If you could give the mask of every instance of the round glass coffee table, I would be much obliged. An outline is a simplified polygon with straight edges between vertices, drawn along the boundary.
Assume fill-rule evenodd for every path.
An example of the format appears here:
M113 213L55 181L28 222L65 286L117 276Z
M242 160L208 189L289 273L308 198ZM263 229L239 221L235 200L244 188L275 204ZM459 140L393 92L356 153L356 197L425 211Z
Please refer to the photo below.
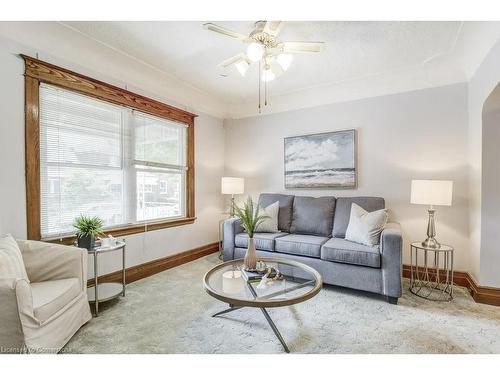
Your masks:
M322 277L315 269L296 261L286 259L268 258L259 258L258 260L265 263L269 267L274 267L283 275L282 279L264 282L259 280L247 281L242 273L243 265L243 259L231 260L215 266L204 275L204 287L207 293L217 299L229 304L229 308L212 315L214 317L246 307L253 307L261 310L270 326L288 354L289 350L283 338L265 308L281 307L300 303L314 297L322 289Z

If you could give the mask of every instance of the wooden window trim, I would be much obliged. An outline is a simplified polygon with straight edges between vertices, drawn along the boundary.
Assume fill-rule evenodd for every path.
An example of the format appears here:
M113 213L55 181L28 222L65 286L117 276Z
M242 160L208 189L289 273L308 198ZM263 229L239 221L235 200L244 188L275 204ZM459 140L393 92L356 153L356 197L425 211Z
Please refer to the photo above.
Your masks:
M25 157L26 179L27 221L27 235L30 240L41 240L40 197L40 154L39 133L40 129L39 112L39 91L40 83L46 83L112 103L124 106L166 119L182 123L188 126L187 137L186 209L186 217L152 222L145 224L133 224L111 229L105 232L114 236L127 235L182 225L191 224L196 220L195 213L194 119L197 115L123 89L25 55L21 55L25 62ZM73 235L58 239L53 242L71 243L76 239Z

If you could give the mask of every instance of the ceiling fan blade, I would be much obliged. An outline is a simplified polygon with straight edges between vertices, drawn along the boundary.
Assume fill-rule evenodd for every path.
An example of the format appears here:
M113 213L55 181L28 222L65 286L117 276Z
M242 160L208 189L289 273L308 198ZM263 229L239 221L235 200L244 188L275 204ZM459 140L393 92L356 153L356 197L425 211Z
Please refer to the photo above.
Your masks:
M272 35L272 36L276 37L279 32L283 26L284 22L280 21L266 21L263 31L268 34Z
M241 53L225 60L218 65L220 67L225 68L234 64L238 63L238 62L246 60L246 55L245 53Z
M324 42L282 42L281 48L283 52L292 53L316 53L321 52L324 48Z
M212 23L206 23L202 25L205 29L227 36L236 39L244 41L244 40L248 39L248 37L242 34L217 25Z

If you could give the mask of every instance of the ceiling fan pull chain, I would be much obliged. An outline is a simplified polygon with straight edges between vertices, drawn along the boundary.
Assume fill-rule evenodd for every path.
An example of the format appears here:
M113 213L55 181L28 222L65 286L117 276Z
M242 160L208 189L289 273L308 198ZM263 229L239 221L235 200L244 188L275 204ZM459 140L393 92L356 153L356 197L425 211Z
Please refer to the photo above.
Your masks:
M268 82L267 76L264 83L264 92L265 90L264 97L264 106L267 106L267 80ZM265 48L264 63L264 69L268 70L268 62L266 57L267 55L267 48Z
M259 96L258 111L260 115L261 113L261 62L259 59L259 65L258 82L259 82L258 85Z
M267 79L264 83L264 106L267 106Z

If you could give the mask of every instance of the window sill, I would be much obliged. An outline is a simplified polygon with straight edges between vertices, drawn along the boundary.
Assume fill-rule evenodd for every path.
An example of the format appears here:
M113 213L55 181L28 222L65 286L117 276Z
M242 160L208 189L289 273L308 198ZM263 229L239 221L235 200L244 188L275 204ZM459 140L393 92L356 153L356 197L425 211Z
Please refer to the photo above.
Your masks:
M111 229L104 232L105 235L112 235L113 237L117 237L152 231L166 228L192 224L196 221L196 217L189 217L185 218L179 218L171 220L160 221L152 222L146 225L145 223L137 224L130 225ZM70 245L72 245L76 239L76 236L72 235L59 238L41 239L41 241Z

